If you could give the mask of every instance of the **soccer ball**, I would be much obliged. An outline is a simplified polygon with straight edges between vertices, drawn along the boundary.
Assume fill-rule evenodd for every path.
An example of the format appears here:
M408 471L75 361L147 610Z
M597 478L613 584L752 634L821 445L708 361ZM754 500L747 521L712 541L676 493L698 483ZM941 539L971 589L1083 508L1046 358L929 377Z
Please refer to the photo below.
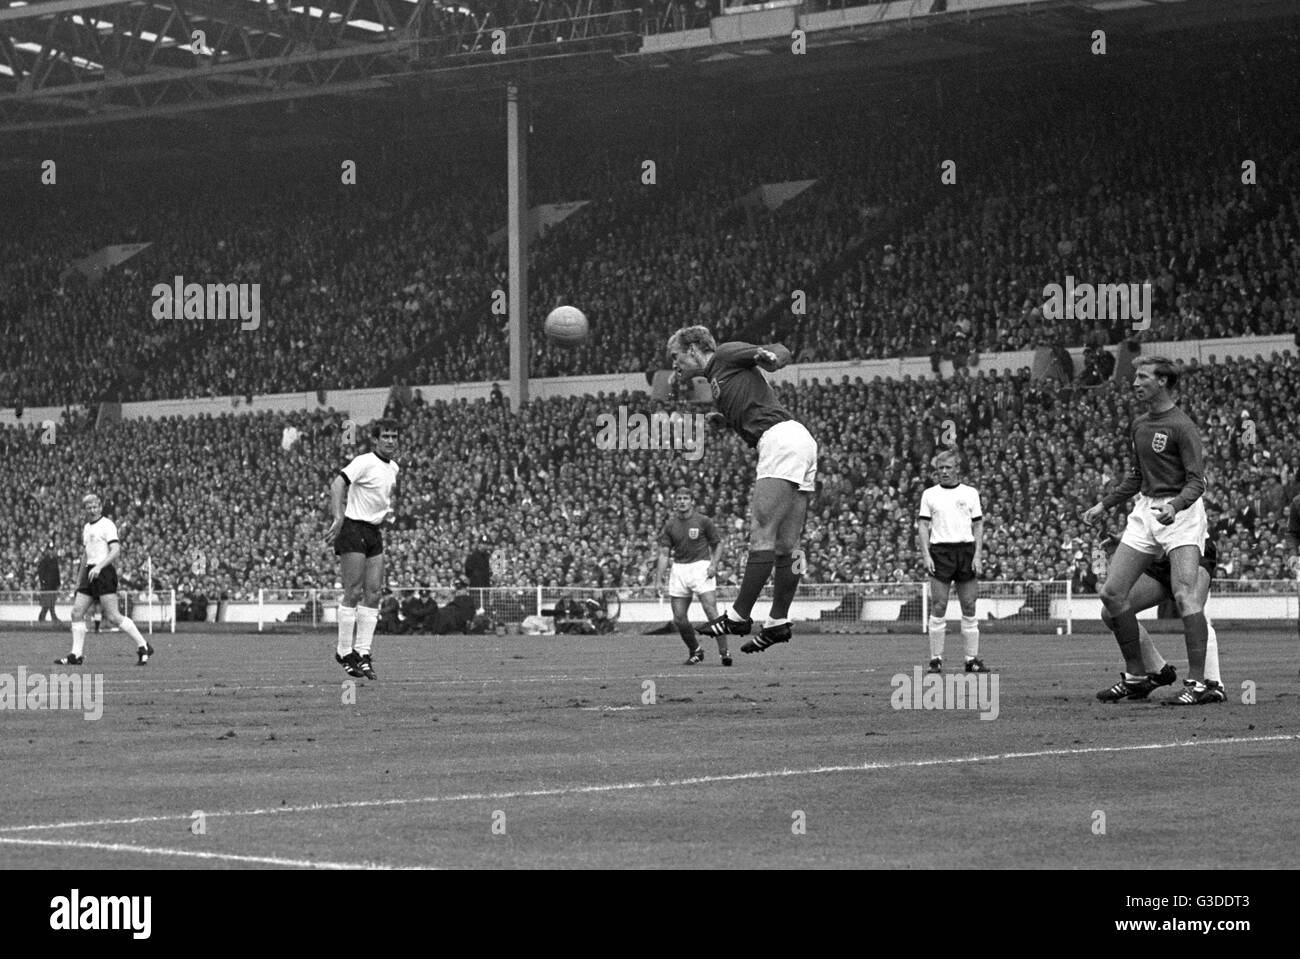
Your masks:
M576 307L565 305L553 309L545 321L545 332L550 339L560 344L569 345L576 344L586 339L589 334L589 325L586 316Z

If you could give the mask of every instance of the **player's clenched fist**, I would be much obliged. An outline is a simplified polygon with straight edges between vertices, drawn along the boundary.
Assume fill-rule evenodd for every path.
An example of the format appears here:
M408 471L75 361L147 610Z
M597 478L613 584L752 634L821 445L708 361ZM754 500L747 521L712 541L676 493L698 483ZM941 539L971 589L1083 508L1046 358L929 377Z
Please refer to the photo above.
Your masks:
M777 356L774 352L761 348L757 348L754 355L756 365L770 372L775 370L779 361Z
M1174 521L1176 517L1176 511L1170 504L1166 503L1157 507L1153 507L1152 510L1156 515L1157 521L1163 525L1171 525Z
M1105 511L1102 503L1098 503L1083 513L1082 518L1085 523L1091 524L1095 524L1101 521Z

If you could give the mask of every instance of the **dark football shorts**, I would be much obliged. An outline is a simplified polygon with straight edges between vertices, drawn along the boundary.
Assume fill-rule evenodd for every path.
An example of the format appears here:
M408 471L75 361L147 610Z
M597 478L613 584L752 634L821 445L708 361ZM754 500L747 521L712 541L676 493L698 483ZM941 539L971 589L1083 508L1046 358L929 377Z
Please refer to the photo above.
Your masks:
M377 525L349 518L345 518L334 543L334 550L337 556L346 553L362 553L368 558L382 554L384 550L381 529Z
M1167 595L1173 596L1173 591L1171 579L1171 566L1168 556L1166 555L1149 565L1145 573L1158 582ZM1208 539L1199 565L1209 573L1212 581L1217 567L1217 550L1213 541Z
M935 564L933 578L945 583L956 582L966 582L976 578L976 574L973 569L973 562L975 554L975 543L950 543L930 544L930 554Z
M118 591L118 577L114 566L110 564L103 568L99 574L92 581L89 577L90 565L83 566L76 591L96 599L105 595L115 595Z

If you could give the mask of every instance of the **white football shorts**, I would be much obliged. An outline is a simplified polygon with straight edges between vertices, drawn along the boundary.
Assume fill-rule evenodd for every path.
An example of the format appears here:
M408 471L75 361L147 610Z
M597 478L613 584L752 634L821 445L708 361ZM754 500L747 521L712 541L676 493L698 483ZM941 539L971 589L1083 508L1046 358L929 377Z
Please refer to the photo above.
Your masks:
M1166 554L1179 547L1189 545L1203 549L1208 530L1208 522L1203 499L1199 499L1189 507L1177 513L1173 523L1166 526L1158 521L1155 509L1169 501L1173 497L1152 498L1139 494L1136 499L1125 530L1121 538L1121 543L1143 553L1155 556Z
M807 429L799 421L789 420L774 425L763 433L757 444L758 455L757 478L779 478L795 483L800 491L814 492L817 467L817 444Z
M673 598L690 598L694 595L716 592L716 578L707 577L709 561L704 560L688 563L673 563L671 567L668 588L668 595Z

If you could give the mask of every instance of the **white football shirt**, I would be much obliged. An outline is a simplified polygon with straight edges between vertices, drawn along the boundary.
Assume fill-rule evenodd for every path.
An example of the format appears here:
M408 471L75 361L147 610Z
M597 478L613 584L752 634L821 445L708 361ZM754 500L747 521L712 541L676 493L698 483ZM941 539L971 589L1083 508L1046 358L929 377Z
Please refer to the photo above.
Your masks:
M345 517L377 525L382 523L391 506L391 498L399 470L398 464L392 460L384 460L371 451L354 458L341 472L349 480Z
M114 522L106 516L102 516L93 523L86 523L83 527L83 543L87 565L97 565L107 559L110 545L118 541L118 532Z
M953 487L931 486L924 491L921 499L920 518L929 520L931 524L929 542L933 544L950 543L974 543L972 523L983 518L979 495L976 489L966 484L959 484Z

